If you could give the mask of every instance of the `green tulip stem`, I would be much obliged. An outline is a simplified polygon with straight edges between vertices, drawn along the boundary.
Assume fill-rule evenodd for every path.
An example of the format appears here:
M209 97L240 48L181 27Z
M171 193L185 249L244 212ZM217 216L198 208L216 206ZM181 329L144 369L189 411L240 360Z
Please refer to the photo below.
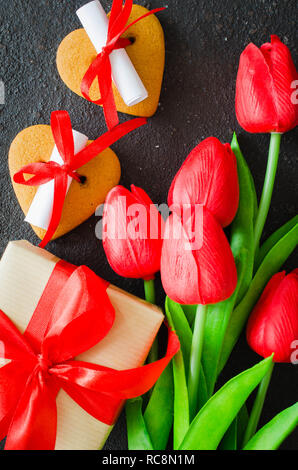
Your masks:
M274 366L274 362L272 362L270 368L260 384L258 390L253 406L248 423L244 437L243 442L243 447L245 446L255 433L257 429L259 421L262 411L267 392L270 382Z
M188 385L190 417L191 421L197 413L198 399L199 379L200 375L201 361L204 337L204 332L207 314L208 305L198 305L195 318L191 348L190 358Z
M155 304L156 302L155 289L154 279L150 279L152 280L144 280L144 285L145 297L146 301L150 302L151 304ZM148 356L148 363L150 363L154 362L158 360L158 341L157 336L154 341Z
M156 300L155 292L155 288L154 279L150 279L152 280L144 280L144 284L145 296L146 301L151 302L149 303L155 304Z
M254 242L254 246L255 252L258 250L259 244L268 213L270 206L272 195L275 179L279 156L280 145L281 139L282 134L278 133L271 133L270 143L268 157L266 173L259 208L255 225Z

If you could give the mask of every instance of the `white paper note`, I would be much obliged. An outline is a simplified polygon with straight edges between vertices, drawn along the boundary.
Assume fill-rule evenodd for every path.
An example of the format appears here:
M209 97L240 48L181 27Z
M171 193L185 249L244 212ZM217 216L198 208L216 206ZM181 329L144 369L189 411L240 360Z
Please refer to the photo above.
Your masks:
M25 221L37 227L47 230L52 214L54 194L54 180L39 186L26 216ZM77 131L73 130L74 146L74 153L77 154L87 145L88 137ZM62 165L64 162L58 151L58 150L55 144L50 160ZM68 190L72 181L72 177L68 177Z
M113 51L110 55L110 59L112 71L113 80L126 105L131 106L141 102L148 97L148 93L124 48ZM76 12L88 36L96 50L98 54L106 44L109 20L103 8L98 0L94 0L83 6Z

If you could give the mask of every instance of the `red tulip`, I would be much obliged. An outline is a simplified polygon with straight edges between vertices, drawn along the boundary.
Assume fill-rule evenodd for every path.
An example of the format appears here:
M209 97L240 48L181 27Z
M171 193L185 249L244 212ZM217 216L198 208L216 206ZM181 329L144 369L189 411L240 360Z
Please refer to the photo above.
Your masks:
M103 246L109 263L115 272L124 277L133 278L153 279L155 273L160 270L160 264L162 241L162 235L164 223L160 214L145 191L132 185L131 192L122 186L117 186L110 191L106 199L103 216Z
M264 44L259 48L252 43L248 45L241 55L236 85L236 114L240 125L248 132L257 133L277 132L282 133L288 131L293 128L298 124L298 109L297 102L295 105L294 89L297 84L298 75L289 50L287 46L283 44L276 35L271 35L271 43Z
M221 226L213 216L206 208L202 208L202 223L200 229L196 228L194 214L184 221L175 213L171 214L166 223L161 262L161 277L164 289L169 297L180 304L207 304L219 302L229 297L233 292L237 283L237 274L234 259L228 242ZM190 250L190 243L194 244Z
M222 144L217 138L211 137L206 139L194 148L176 175L170 188L168 199L168 203L170 207L174 204L180 206L184 204L202 204L209 210L223 227L229 225L235 216L238 208L239 198L239 190L236 159L229 144Z
M272 277L266 287L249 320L247 328L247 340L251 348L261 356L267 357L274 353L274 362L291 362L292 349L294 342L298 340L298 269L286 276L284 272L278 273Z

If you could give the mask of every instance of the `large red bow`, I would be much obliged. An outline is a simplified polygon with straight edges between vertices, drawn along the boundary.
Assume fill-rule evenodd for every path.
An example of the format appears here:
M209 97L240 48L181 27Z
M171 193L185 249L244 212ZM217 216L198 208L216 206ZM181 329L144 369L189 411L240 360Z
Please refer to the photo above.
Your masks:
M98 365L74 360L75 356L91 348L105 337L113 325L115 313L106 291L107 284L86 267L81 267L74 270L60 291L57 300L53 300L52 292L59 290L59 284L65 275L58 263L55 275L46 289L44 298L36 310L23 336L6 315L0 310L0 339L4 346L4 351L0 356L12 361L0 369L0 440L7 435L6 449L25 450L50 450L55 448L57 421L56 396L61 388L86 411L97 419L109 425L113 424L118 413L122 400L138 396L149 390L153 385L179 348L179 340L174 332L170 330L167 355L157 362L133 369L119 371Z
M114 0L112 6L109 22L106 45L91 64L83 78L81 85L81 91L84 97L89 101L103 106L105 118L108 129L111 129L119 123L112 87L112 73L110 59L110 55L113 50L123 48L131 44L130 40L121 37L131 26L150 15L166 9L164 8L158 8L148 12L126 26L128 20L133 6L133 0L125 0L123 5L123 0ZM93 101L90 97L90 89L92 84L97 77L98 81L101 98Z
M53 236L59 224L67 191L68 175L77 181L81 181L76 171L108 147L130 132L146 123L146 119L142 118L134 119L119 125L98 138L74 156L74 145L72 129L70 118L66 111L54 111L51 116L51 127L55 143L59 153L65 164L61 165L54 162L38 162L32 163L21 168L13 177L14 182L25 185L32 186L38 186L54 179L54 197L52 214L48 228L42 241L40 247L44 248ZM26 174L35 175L29 179L24 179Z

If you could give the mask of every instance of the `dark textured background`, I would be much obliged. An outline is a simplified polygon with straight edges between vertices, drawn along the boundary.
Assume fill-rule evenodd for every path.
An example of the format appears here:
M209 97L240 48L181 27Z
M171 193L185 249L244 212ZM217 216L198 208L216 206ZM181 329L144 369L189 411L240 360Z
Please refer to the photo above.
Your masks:
M146 126L113 146L122 163L122 183L127 186L133 183L146 189L156 203L165 202L171 180L191 149L204 138L213 135L224 141L230 141L234 128L239 133L241 145L254 176L258 193L260 192L266 165L266 156L269 139L267 135L256 136L246 134L237 124L234 111L235 81L239 56L248 42L252 41L259 45L269 40L270 34L277 33L290 48L297 66L297 0L166 0L153 0L149 2L137 0L139 4L152 8L167 4L168 10L159 14L166 38L166 68L158 112ZM57 74L55 62L56 50L61 40L71 31L81 26L74 12L85 0L0 0L0 78L5 82L6 104L0 107L0 171L1 193L0 228L0 254L10 240L24 238L36 244L38 240L28 224L23 222L23 216L12 189L7 166L7 157L10 143L19 131L30 125L49 123L51 110L68 109L74 127L94 139L104 131L105 125L101 108L92 105L68 90ZM94 216L78 228L48 246L50 251L74 264L85 264L105 278L139 296L143 295L142 282L121 279L109 268L100 242L95 238L95 227L98 219ZM265 236L295 215L297 196L297 154L298 134L297 130L284 135L276 184ZM276 365L261 423L266 422L278 412L297 401L297 368L291 365ZM221 379L225 380L255 363L259 359L241 339ZM106 445L106 449L126 449L125 418L122 415ZM298 430L282 446L288 449L297 449ZM289 270L296 267L293 254L285 267ZM111 2L103 0L103 6L109 9Z

